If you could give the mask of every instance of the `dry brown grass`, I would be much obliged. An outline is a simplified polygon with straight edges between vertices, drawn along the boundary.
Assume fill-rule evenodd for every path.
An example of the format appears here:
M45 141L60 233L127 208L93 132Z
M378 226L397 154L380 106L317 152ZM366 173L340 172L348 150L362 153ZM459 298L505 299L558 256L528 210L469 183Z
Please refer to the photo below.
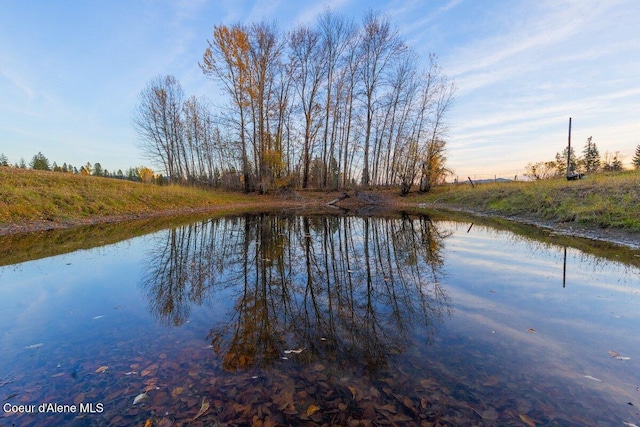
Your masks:
M413 198L414 201L433 202L504 215L522 216L558 222L571 222L604 228L612 227L640 231L640 170L619 173L597 174L591 175L580 181L568 181L561 179L526 182L495 183L481 184L473 188L467 184L444 186L427 195Z

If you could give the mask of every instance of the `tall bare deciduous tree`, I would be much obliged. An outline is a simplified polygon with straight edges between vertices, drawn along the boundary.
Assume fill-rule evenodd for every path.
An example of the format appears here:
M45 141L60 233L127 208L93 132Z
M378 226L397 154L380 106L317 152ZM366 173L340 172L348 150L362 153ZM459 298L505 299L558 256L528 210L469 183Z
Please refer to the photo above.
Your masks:
M325 66L325 85L324 119L322 145L322 154L323 167L322 187L329 185L335 189L340 185L339 174L342 169L341 165L342 159L341 151L344 147L339 143L338 132L340 120L346 115L339 108L343 105L344 95L340 89L344 89L344 82L339 79L339 74L345 62L344 56L346 51L354 40L356 33L356 28L352 22L330 10L326 10L318 19L318 29L324 54L323 58ZM338 153L335 152L338 146ZM331 167L335 164L335 168Z
M406 50L406 46L396 31L392 29L389 19L371 10L364 16L358 48L360 59L358 72L362 85L362 90L365 100L366 116L365 121L362 184L368 186L371 180L370 173L370 163L371 139L375 112L379 100L378 96L381 87L385 83L383 76L391 67L394 61Z
M312 24L301 25L284 35L271 23L216 25L200 64L204 74L219 83L228 98L228 107L213 115L207 102L200 98L185 98L179 83L171 76L155 78L141 93L133 122L141 137L143 151L175 180L197 184L218 185L262 192L285 186L325 188L346 188L360 183L365 186L400 186L404 194L416 186L426 192L446 175L446 117L452 104L455 87L437 64L435 55L430 55L427 70L418 71L419 56L408 48L387 17L371 11L366 14L359 26L332 11L326 11Z
M204 74L220 82L231 99L231 106L237 110L237 130L242 160L242 167L243 183L245 192L249 192L251 188L247 144L247 132L248 110L250 105L251 89L249 66L250 42L247 29L239 24L230 27L222 25L214 27L213 39L209 41L203 57L203 62L199 64Z
M140 94L138 106L134 112L133 123L139 135L139 146L149 159L163 171L172 182L216 186L216 175L220 173L221 160L223 156L228 165L230 157L221 153L225 146L216 125L208 104L204 99L192 97L185 100L180 83L172 76L155 77Z
M283 45L276 25L263 22L254 24L250 28L250 44L249 55L250 85L249 89L253 122L253 142L254 160L256 167L255 174L260 192L268 191L280 175L283 169L282 152L282 136L275 133L278 126L272 127L280 109L277 103L281 100L279 87L283 83L278 79L282 65L281 60Z
M291 62L295 90L298 96L299 104L302 111L303 119L304 134L302 157L302 187L307 188L309 180L309 175L312 155L314 150L316 137L320 127L322 114L319 108L318 100L322 82L326 73L325 51L320 41L320 34L306 26L301 26L291 32L289 36L289 42Z
M180 83L171 75L159 76L150 81L146 88L141 91L138 105L134 113L133 123L140 137L139 142L139 147L149 160L163 168L171 179L175 179L179 181L183 179L183 169L180 164L182 140L182 128L181 113L184 100L184 94Z

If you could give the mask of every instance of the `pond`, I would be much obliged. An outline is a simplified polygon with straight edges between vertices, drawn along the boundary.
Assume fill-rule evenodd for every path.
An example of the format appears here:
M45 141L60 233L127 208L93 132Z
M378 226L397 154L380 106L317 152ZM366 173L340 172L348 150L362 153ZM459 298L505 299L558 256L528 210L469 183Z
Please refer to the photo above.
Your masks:
M292 214L250 214L191 222L115 242L95 233L102 246L64 249L39 259L29 259L0 267L0 392L2 425L37 426L58 425L99 426L321 425L520 426L607 426L640 425L640 251L574 241L533 232L531 236L462 219L403 214L381 216L301 215ZM54 238L43 232L31 246L50 246Z

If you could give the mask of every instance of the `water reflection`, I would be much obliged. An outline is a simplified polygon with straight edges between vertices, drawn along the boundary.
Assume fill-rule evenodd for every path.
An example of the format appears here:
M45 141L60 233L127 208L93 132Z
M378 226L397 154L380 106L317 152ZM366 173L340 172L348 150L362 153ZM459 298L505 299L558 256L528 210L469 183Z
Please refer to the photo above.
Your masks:
M402 353L410 345L414 330L419 326L426 341L432 336L435 328L450 311L449 301L441 283L443 275L443 243L450 233L442 231L426 216L413 217L405 214L394 218L322 216L313 217L254 215L205 221L172 229L149 250L147 267L142 283L152 313L167 325L181 325L188 319L191 306L205 303L217 295L234 301L225 321L212 326L208 337L225 370L236 371L255 366L266 366L294 350L299 361L329 360L344 364L356 363L367 371L375 371L386 365L390 355Z
M13 405L49 402L103 404L104 413L0 414L4 424L25 426L64 425L362 425L607 425L640 424L637 374L640 370L639 313L639 252L594 245L586 252L566 238L524 228L518 234L475 220L431 221L432 217L399 214L389 218L281 215L251 215L201 221L90 250L70 251L70 237L44 241L65 244L59 255L0 269L0 399ZM95 244L114 241L120 234L108 229L92 235ZM16 238L17 247L38 246Z

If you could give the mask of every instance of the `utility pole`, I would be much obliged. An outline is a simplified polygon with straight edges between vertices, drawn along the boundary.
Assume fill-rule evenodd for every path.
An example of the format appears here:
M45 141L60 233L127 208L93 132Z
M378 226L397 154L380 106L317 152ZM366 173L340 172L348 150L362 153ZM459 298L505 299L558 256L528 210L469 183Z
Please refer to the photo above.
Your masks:
M569 121L568 144L567 151L567 155L566 178L568 180L578 180L583 178L583 174L575 171L571 171L571 128L572 120L570 116Z
M571 179L570 161L571 151L571 124L572 120L570 116L569 121L568 144L567 154L567 158L566 175L567 179Z

